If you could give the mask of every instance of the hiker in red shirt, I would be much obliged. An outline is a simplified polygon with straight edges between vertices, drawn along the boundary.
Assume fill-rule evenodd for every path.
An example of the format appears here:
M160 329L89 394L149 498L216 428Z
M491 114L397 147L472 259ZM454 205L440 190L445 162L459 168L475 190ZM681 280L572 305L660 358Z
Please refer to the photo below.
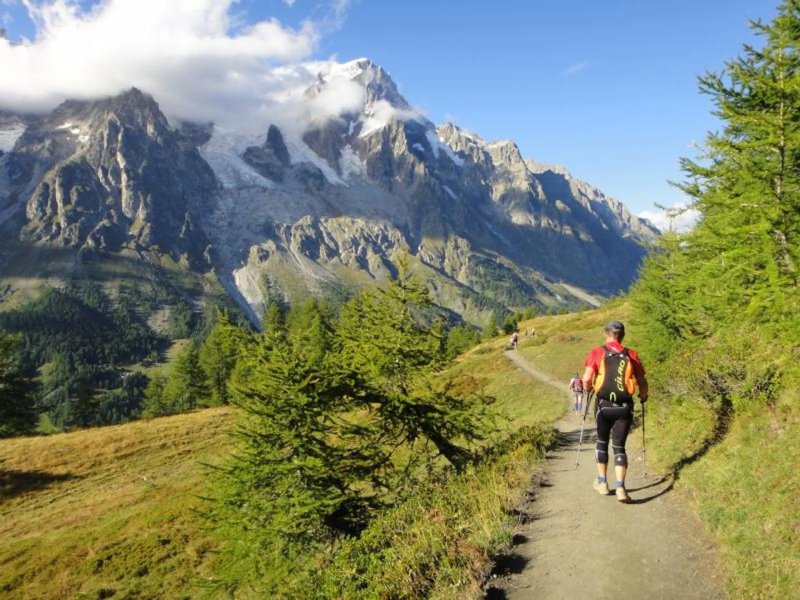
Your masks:
M625 332L624 324L614 319L604 327L605 344L590 351L586 358L583 379L584 389L594 389L597 398L596 427L597 434L596 451L598 477L594 484L595 491L608 496L607 471L609 436L612 442L616 479L616 496L619 501L628 503L630 499L624 486L628 462L625 450L625 444L633 419L633 395L638 384L640 401L644 403L648 396L648 386L644 368L635 351L621 345Z

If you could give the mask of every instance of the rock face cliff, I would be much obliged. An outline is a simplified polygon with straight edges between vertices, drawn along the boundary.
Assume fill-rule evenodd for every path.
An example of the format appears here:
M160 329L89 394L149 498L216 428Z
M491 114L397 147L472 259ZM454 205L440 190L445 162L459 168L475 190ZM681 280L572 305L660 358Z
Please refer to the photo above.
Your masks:
M307 295L341 295L392 274L398 253L407 255L440 304L478 323L489 311L526 306L555 307L581 305L588 293L602 296L627 288L644 253L640 243L652 240L659 232L600 191L571 177L564 169L524 159L513 141L488 142L449 123L437 127L413 110L384 69L364 58L346 64L327 64L305 94L312 98L337 78L347 78L365 89L361 109L299 130L274 123L257 132L229 132L210 125L169 124L153 99L135 89L113 98L91 102L66 102L51 114L33 119L0 114L0 224L6 233L35 242L95 252L168 255L191 271L213 274L255 319L270 301L289 301Z
M209 243L200 224L202 215L213 208L217 185L216 177L187 136L171 128L155 101L138 90L133 89L117 97L92 103L66 102L49 115L31 120L5 160L6 186L0 197L8 205L24 206L24 219L19 234L24 239L69 247L112 252L124 249L159 249L197 270L209 265L204 254Z

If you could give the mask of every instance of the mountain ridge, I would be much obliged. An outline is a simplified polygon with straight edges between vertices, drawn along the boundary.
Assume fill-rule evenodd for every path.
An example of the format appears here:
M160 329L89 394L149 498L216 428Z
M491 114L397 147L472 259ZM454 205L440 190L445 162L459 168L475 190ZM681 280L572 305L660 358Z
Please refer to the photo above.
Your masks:
M305 95L313 99L345 79L364 88L359 110L311 121L301 130L272 123L251 134L226 131L212 124L169 123L153 98L135 88L117 96L89 102L66 101L49 114L26 119L26 128L0 160L0 228L24 240L94 252L126 252L138 255L165 254L194 273L212 273L255 321L271 301L289 302L308 295L328 295L331 288L355 289L392 275L398 253L410 255L440 304L474 322L481 322L490 310L503 311L533 304L543 309L585 305L570 288L605 297L629 286L644 252L640 244L653 240L659 231L592 186L573 178L564 168L549 168L525 158L512 140L485 141L449 122L436 127L402 96L387 71L368 58L342 63L324 63ZM1 122L6 147L13 132Z

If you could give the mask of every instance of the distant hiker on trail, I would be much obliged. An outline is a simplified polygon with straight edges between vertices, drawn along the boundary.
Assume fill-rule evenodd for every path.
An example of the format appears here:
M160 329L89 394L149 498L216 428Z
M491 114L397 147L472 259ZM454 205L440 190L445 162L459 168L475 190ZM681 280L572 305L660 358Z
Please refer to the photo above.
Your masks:
M518 334L515 330L515 332L513 332L511 336L510 343L511 349L516 349L518 342Z
M583 390L584 392L583 382L579 376L580 375L576 372L570 381L569 386L569 390L572 391L574 404L573 410L580 413L582 406Z
M624 324L614 319L604 327L605 344L590 351L586 358L583 378L584 390L594 390L597 398L596 427L597 436L596 455L598 477L594 484L595 491L608 496L607 471L609 435L612 443L616 480L616 498L621 502L630 502L624 483L628 465L625 444L633 419L633 395L638 384L640 402L646 402L648 395L648 386L643 365L634 351L621 345L625 335Z

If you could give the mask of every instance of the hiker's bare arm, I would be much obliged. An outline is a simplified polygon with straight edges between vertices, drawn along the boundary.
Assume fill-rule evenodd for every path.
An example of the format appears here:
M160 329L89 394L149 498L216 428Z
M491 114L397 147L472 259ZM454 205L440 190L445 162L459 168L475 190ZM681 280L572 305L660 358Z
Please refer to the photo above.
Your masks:
M594 372L592 368L587 366L585 369L584 374L582 378L584 390L591 391L594 377Z
M637 381L639 386L639 396L641 401L646 401L649 395L649 386L646 378L643 374Z

